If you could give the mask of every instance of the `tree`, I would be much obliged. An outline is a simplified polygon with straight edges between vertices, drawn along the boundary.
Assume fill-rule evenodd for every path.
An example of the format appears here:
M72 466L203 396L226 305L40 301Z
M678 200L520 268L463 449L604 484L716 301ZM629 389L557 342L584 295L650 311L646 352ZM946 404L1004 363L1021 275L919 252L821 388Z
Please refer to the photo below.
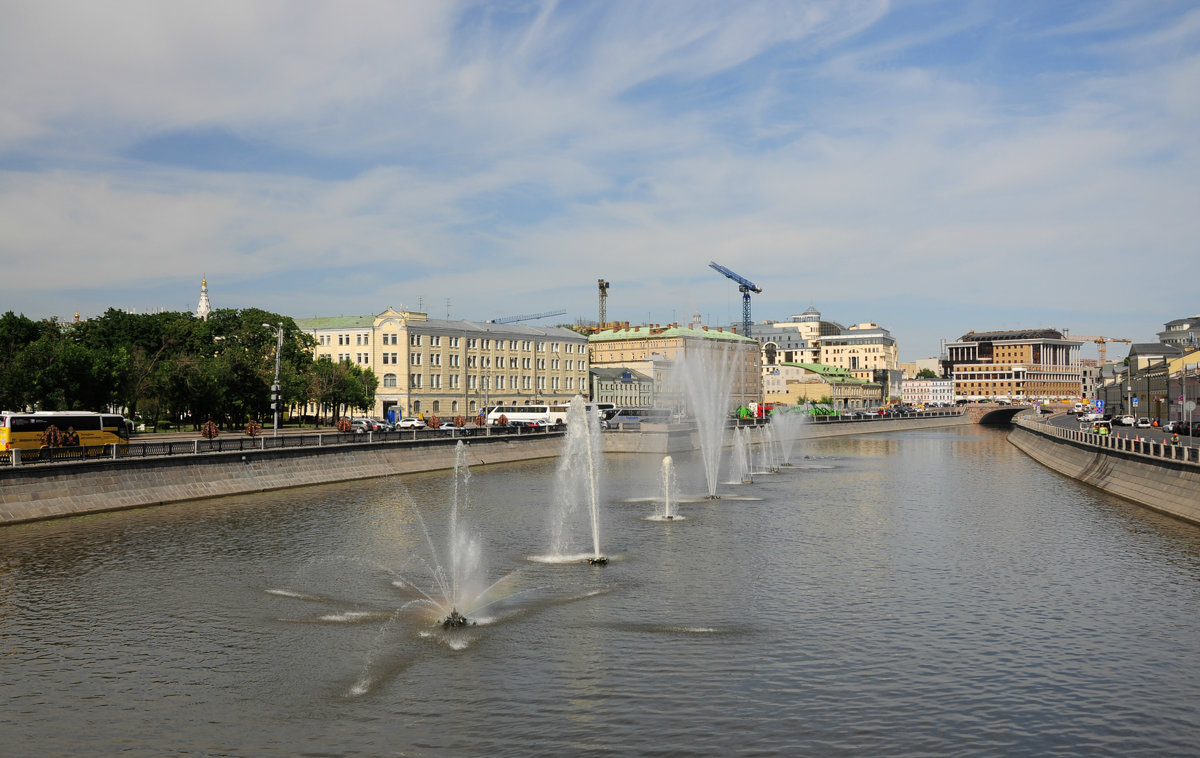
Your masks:
M937 374L933 370L926 368L922 368L916 375L915 379L934 379L938 378Z

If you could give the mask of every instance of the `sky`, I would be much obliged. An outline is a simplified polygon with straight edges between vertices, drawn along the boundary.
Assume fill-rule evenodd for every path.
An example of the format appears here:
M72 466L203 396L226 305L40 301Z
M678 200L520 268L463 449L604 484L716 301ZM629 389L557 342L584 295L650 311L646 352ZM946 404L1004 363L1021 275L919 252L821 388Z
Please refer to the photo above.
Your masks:
M840 324L875 322L892 331L904 362L938 355L939 343L975 331L1040 328L1149 342L1167 321L1200 313L1196 269L1200 221L1200 4L1189 1L904 0L398 1L187 0L95 3L0 0L0 308L38 319L100 316L106 309L195 311L203 277L214 308L261 308L297 318L422 309L432 317L478 320L565 310L567 315L526 322L541 325L598 319L598 278L608 280L607 316L636 324L701 321L714 327L742 321L738 284L708 267L713 260L762 288L752 299L753 321L786 320L812 306Z

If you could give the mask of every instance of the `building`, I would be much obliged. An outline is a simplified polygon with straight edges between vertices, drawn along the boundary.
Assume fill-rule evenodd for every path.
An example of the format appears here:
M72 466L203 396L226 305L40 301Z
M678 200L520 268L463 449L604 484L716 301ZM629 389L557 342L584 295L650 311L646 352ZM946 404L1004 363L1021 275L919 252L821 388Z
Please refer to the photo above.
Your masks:
M593 367L590 371L592 394L592 400L598 403L611 403L620 408L650 408L657 407L654 373L648 374L625 367L613 367L599 368Z
M957 341L946 344L945 374L954 381L955 400L973 401L990 400L1019 402L1024 401L1055 401L1081 398L1082 376L1080 353L1082 341L1065 338L1060 332L1050 328L1018 331L969 332Z
M792 316L788 322L765 322L755 326L754 336L762 347L762 361L764 365L774 365L778 363L817 363L820 356L820 337L840 335L845 328L839 323L822 320L821 314L813 305L802 314Z
M206 321L212 310L207 288L206 276L202 281L200 297L196 313L196 318Z
M949 379L903 379L901 386L901 392L902 402L907 405L951 405L955 403L954 382Z
M805 312L785 322L765 322L755 327L755 335L762 348L762 362L765 367L789 362L842 367L858 379L883 385L885 397L900 394L900 382L903 376L896 342L888 330L874 323L866 322L846 327L836 322L823 320L820 312L811 305Z
M756 340L722 329L710 329L706 326L670 324L664 325L630 326L626 323L598 331L588 337L590 365L595 369L620 369L639 372L652 380L655 403L658 407L680 408L684 406L679 383L674 376L675 365L680 358L708 355L733 361L731 409L762 400L760 347Z
M1158 333L1157 336L1160 343L1174 346L1183 350L1191 350L1200 349L1200 315L1187 318L1177 319L1166 323L1164 331Z
M571 329L469 321L429 319L426 313L389 308L378 315L297 319L297 326L317 339L314 360L348 361L373 371L379 379L373 412L374 417L432 415L473 417L492 404L523 405L545 402L566 402L576 395L589 395L588 378L587 338Z
M853 376L846 368L810 363L782 363L763 367L764 402L794 406L810 403L825 403L839 409L853 409L879 406L884 398L882 385Z

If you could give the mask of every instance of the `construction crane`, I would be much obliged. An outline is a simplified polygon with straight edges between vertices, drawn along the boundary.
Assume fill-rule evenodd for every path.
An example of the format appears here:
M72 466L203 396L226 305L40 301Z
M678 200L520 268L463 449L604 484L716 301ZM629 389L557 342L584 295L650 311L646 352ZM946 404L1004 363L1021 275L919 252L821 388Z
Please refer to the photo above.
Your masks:
M1082 341L1089 341L1094 343L1098 346L1099 358L1099 365L1102 366L1106 364L1106 343L1119 343L1132 344L1131 340L1127 339L1103 337L1104 336L1068 336L1067 330L1063 330L1064 337L1068 339Z
M599 299L599 328L603 329L606 322L606 304L607 292L609 288L609 283L603 279L598 279Z
M566 314L567 310L557 310L553 311L534 314L511 316L488 320L487 323L498 324L504 324L530 320L534 320L553 316L557 316Z
M739 284L739 289L743 297L743 335L751 337L751 303L750 292L758 294L762 292L760 287L730 270L714 262L710 262L709 266Z

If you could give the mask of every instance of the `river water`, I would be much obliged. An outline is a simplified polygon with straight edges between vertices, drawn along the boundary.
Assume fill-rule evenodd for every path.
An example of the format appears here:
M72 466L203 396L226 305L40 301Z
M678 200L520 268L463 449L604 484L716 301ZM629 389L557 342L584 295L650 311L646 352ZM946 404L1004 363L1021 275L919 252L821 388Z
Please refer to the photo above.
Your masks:
M403 605L433 586L431 574L442 562L426 543L444 544L455 478L441 473L252 495L0 529L0 741L6 755L253 756L654 755L1196 755L1200 750L1200 530L1104 495L1040 467L1006 442L1003 431L966 427L799 442L791 468L744 485L721 485L721 500L679 503L680 521L654 521L662 460L654 456L608 456L602 470L601 544L608 566L544 562L555 509L553 461L474 468L459 518L477 539L487 581L505 576L506 601L476 615L479 625L446 633ZM705 493L699 455L675 458L681 492ZM590 531L579 535L580 553L590 551Z

